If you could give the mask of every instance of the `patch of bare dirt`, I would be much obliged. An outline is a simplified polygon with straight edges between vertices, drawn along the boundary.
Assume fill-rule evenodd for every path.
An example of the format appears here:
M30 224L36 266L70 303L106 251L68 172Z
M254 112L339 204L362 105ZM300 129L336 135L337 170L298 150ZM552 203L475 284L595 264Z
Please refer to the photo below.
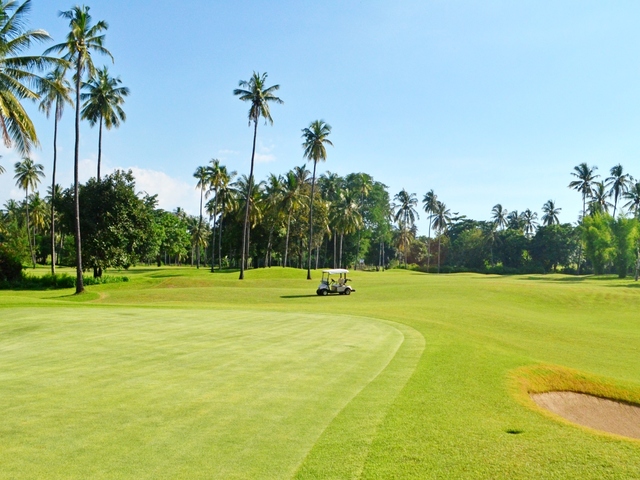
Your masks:
M548 392L537 394L532 394L531 397L536 404L572 422L595 429L623 436L640 439L640 406L627 404L616 401L574 392Z

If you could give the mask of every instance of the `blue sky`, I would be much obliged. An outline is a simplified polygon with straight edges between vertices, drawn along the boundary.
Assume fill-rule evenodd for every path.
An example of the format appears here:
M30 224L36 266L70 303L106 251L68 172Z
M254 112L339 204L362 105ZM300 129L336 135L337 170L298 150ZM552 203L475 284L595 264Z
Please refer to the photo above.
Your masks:
M248 79L253 71L268 72L269 84L279 84L284 105L272 107L274 126L259 125L257 177L283 172L303 163L300 133L312 120L322 118L332 125L334 145L320 169L345 174L363 170L388 185L392 195L405 188L421 197L431 188L452 211L485 220L498 202L510 210L539 209L550 198L562 208L561 221L574 222L582 205L578 194L567 189L572 168L581 162L597 165L604 177L617 162L640 178L640 62L639 2L552 1L320 1L100 1L90 2L93 19L109 21L106 45L117 59L110 69L132 90L125 107L129 119L119 129L104 133L103 154L105 169L134 168L140 189L159 194L162 207L172 209L179 205L195 214L198 208L193 171L215 157L237 172L248 174L252 132L247 123L247 106L231 94L240 79ZM56 13L73 5L58 1L33 0L30 27L47 29L57 42L65 36L67 25ZM72 182L73 116L69 108L60 124L60 181L66 187ZM50 172L53 123L30 107L43 146L33 156ZM94 175L98 132L83 123L81 150L83 179ZM12 165L18 158L3 148L1 162L8 171L0 177L0 204L21 194L13 185ZM424 215L417 226L426 233Z

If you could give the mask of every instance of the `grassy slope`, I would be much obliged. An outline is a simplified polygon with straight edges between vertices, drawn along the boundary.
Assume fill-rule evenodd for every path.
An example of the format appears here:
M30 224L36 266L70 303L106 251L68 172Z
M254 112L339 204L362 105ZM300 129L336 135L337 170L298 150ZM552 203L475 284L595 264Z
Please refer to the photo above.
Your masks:
M402 383L391 379L386 387L384 374L358 395L325 431L298 470L298 477L320 476L320 472L333 472L335 476L447 478L640 478L640 444L606 435L600 435L554 420L519 403L510 392L508 376L517 367L539 363L559 364L640 387L640 331L637 318L640 291L633 282L610 279L577 279L558 276L535 277L492 277L473 275L437 276L398 271L352 274L357 293L349 297L320 298L313 295L316 282L306 282L302 271L276 269L249 271L245 282L238 282L235 275L185 269L139 269L127 274L134 279L131 283L93 287L85 298L63 297L61 292L0 292L0 305L69 305L69 300L92 306L144 304L172 308L208 309L214 317L217 309L238 309L263 311L352 314L403 323L422 333L426 346L414 373L398 397L383 394L389 386ZM378 420L367 418L367 400L378 397L391 404L386 416ZM395 368L398 373L412 365L399 359ZM506 430L517 430L523 433L512 436Z

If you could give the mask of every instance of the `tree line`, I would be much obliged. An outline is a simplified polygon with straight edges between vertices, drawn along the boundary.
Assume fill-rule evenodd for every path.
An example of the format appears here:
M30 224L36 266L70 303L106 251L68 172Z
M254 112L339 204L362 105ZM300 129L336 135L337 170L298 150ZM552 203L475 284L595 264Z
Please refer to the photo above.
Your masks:
M640 185L618 164L600 182L596 167L582 163L574 168L569 186L582 196L582 212L576 224L559 223L560 208L551 199L543 205L540 220L535 210L509 211L499 203L492 208L490 221L477 221L451 211L432 189L423 195L421 208L416 194L403 189L391 198L387 187L364 172L342 176L329 172L317 176L317 164L326 161L332 127L323 120L315 120L302 130L302 158L312 164L309 171L306 164L256 182L254 175L255 148L260 120L273 124L270 105L285 103L277 95L280 85L267 86L267 73L254 72L248 81L240 81L233 94L249 105L248 122L254 133L249 174L239 176L215 159L195 170L196 187L200 192L199 216L189 216L180 207L171 213L157 208L157 196L136 193L133 174L124 170L101 176L102 130L117 127L127 118L122 106L130 91L104 67L96 68L92 57L96 52L114 60L104 45L107 22L92 22L88 6L78 6L59 14L70 23L66 40L47 49L41 56L23 56L24 49L51 39L44 30L26 30L25 17L30 9L30 0L19 3L11 0L0 3L0 45L0 91L0 126L5 144L24 156L14 167L16 184L24 191L24 201L8 200L0 217L0 246L3 252L30 264L49 263L53 275L57 264L76 266L76 292L83 292L82 271L90 268L98 278L106 268L125 268L139 263L208 265L211 270L236 267L242 280L246 268L281 266L306 267L308 280L314 267L386 268L400 265L432 272L463 271L499 272L549 271L605 273L615 271L622 277L638 264L638 216L640 205ZM36 101L47 116L54 112L54 142L51 185L45 198L36 191L45 170L28 156L38 142L34 127L22 105L23 100ZM75 109L74 184L65 190L56 183L58 123L67 104ZM78 168L81 119L99 127L97 176L80 185ZM428 235L418 235L416 224L421 209L428 218Z

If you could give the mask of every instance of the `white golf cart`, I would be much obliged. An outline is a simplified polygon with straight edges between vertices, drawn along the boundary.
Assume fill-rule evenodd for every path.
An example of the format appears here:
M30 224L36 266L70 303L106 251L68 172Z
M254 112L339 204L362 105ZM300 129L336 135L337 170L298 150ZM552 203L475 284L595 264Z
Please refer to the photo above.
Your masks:
M329 270L323 270L321 282L317 290L317 295L324 296L335 293L343 295L349 295L356 290L346 283L351 280L347 278L348 270L344 269L331 269Z

